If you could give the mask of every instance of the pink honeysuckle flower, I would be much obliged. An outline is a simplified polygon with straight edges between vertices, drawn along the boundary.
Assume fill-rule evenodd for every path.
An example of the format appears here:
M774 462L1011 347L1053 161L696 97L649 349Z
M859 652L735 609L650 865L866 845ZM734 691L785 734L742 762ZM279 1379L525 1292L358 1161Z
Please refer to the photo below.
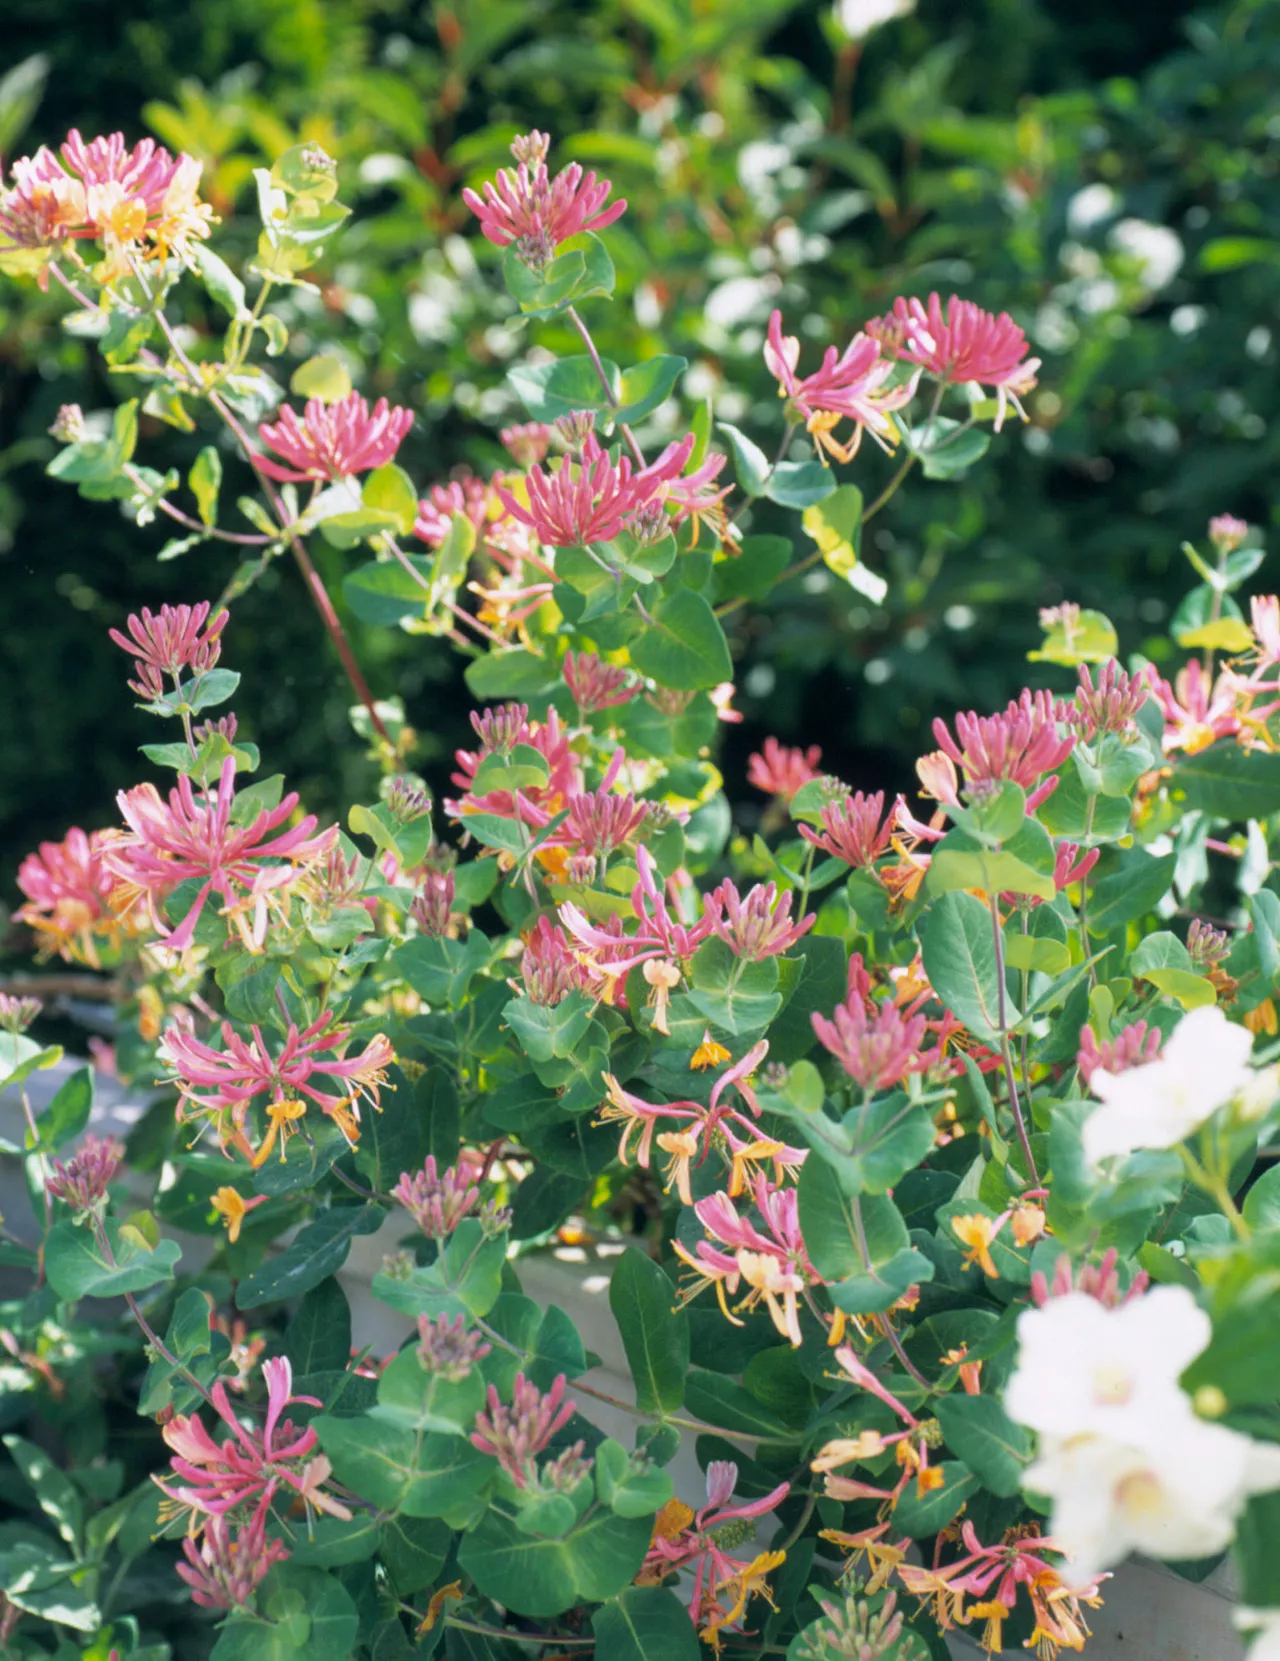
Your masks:
M61 843L44 842L20 863L16 881L27 902L16 911L14 919L35 931L43 953L57 951L63 958L100 966L95 941L101 936L114 944L123 933L137 932L116 902L117 879L106 860L107 851L120 840L121 832L114 830L90 832L73 826Z
M784 746L772 736L765 738L760 752L752 754L748 759L747 778L753 786L788 803L803 786L818 775L818 766L822 753L821 746L811 746L806 749Z
M1109 1247L1098 1264L1084 1264L1075 1269L1065 1252L1057 1259L1052 1282L1038 1269L1031 1277L1030 1290L1033 1301L1041 1308L1052 1298L1067 1296L1080 1291L1110 1309L1141 1297L1150 1283L1150 1276L1145 1269L1136 1270L1127 1288L1121 1286L1118 1271L1119 1254L1115 1247Z
M763 1230L740 1214L731 1197L722 1190L695 1203L693 1209L700 1223L716 1243L701 1241L692 1254L677 1240L672 1247L693 1274L693 1283L681 1297L687 1303L708 1285L715 1285L722 1312L737 1325L737 1311L753 1309L763 1302L777 1331L797 1348L802 1344L798 1300L819 1278L809 1259L799 1224L797 1190L773 1186L765 1172L757 1172L750 1193L764 1225ZM725 1295L735 1296L744 1283L748 1292L731 1310Z
M255 1163L261 1164L279 1132L280 1110L290 1119L300 1097L309 1098L336 1121L350 1140L355 1137L349 1120L359 1121L359 1101L364 1097L377 1109L386 1069L396 1057L387 1038L378 1033L362 1051L350 1056L335 1054L349 1043L352 1029L332 1024L328 1013L301 1031L291 1023L279 1054L271 1055L259 1026L251 1026L252 1040L246 1041L225 1021L220 1029L224 1050L215 1050L178 1026L169 1027L163 1035L158 1053L174 1074L182 1107L193 1110L188 1116L207 1115L217 1120L220 1135L233 1141ZM244 1133L249 1105L263 1093L269 1095L268 1114L273 1129L255 1154ZM338 1081L342 1096L326 1094L311 1081L328 1078Z
M710 1461L706 1473L706 1503L692 1514L682 1506L676 1520L688 1519L684 1527L672 1532L656 1531L638 1578L639 1584L656 1584L678 1570L688 1570L694 1573L694 1589L689 1612L697 1625L715 1608L715 1592L742 1573L747 1565L729 1555L731 1547L724 1531L727 1524L753 1522L772 1513L791 1490L786 1480L762 1498L752 1501L733 1500L739 1469L732 1461Z
M102 1138L89 1133L82 1140L74 1155L66 1161L54 1160L46 1184L47 1193L81 1212L95 1210L103 1199L125 1154L124 1144L115 1138Z
M190 1588L193 1601L202 1607L223 1610L252 1608L257 1587L275 1564L290 1556L280 1539L266 1539L266 1511L261 1507L237 1529L223 1516L207 1516L199 1543L189 1536L182 1542L185 1561L175 1565L176 1571Z
M993 388L999 401L995 427L999 431L1009 404L1025 419L1019 398L1035 387L1040 360L1027 357L1028 347L1024 331L1005 313L994 315L953 295L948 301L945 316L939 296L934 292L926 305L916 298L898 298L888 315L867 324L868 330L892 357L920 366L926 373L948 384L976 383Z
M1116 1074L1146 1064L1159 1058L1162 1041L1160 1030L1140 1020L1127 1026L1112 1038L1099 1042L1091 1026L1081 1027L1077 1063L1082 1081L1087 1088L1096 1069L1101 1068L1110 1074Z
M1150 666L1133 675L1127 674L1115 660L1111 659L1101 666L1095 681L1087 664L1078 666L1079 685L1073 704L1067 706L1067 717L1076 727L1083 739L1090 743L1106 733L1121 734L1132 730L1136 716L1152 691L1154 668Z
M175 1416L162 1430L163 1439L172 1452L170 1478L152 1477L176 1510L189 1512L194 1534L208 1517L246 1517L250 1506L263 1515L280 1492L290 1504L298 1498L311 1508L348 1521L353 1513L324 1488L332 1469L326 1457L316 1454L318 1439L314 1428L301 1429L282 1415L295 1402L321 1407L318 1398L292 1395L292 1369L287 1357L264 1361L261 1372L269 1393L262 1430L249 1430L232 1410L224 1381L218 1380L209 1391L214 1410L233 1434L217 1444L206 1428L199 1413Z
M596 791L570 796L567 806L567 817L554 839L557 844L570 847L594 857L607 855L632 840L651 816L652 804L637 800L629 794L618 794L602 787Z
M60 149L61 160L45 147L13 164L13 185L0 192L0 246L34 249L54 247L63 240L101 240L109 249L108 274L128 268L122 253L128 245L139 246L147 238L161 255L171 250L186 258L190 242L208 237L213 215L196 194L203 165L184 153L174 157L148 137L129 149L120 132L86 143L74 128Z
M898 1085L911 1074L927 1070L933 1059L920 1050L928 1028L922 1015L905 1016L891 1003L880 1003L862 996L853 984L845 1001L835 1009L830 1019L815 1012L811 1018L814 1031L825 1048L837 1058L847 1073L869 1094Z
M1004 712L989 716L960 712L955 718L956 739L940 717L933 722L933 733L947 759L962 771L967 787L1011 779L1028 792L1027 805L1029 812L1045 800L1056 785L1056 778L1046 779L1069 755L1077 742L1074 733L1061 734L1060 726L1069 720L1069 708L1047 692L1024 690L1017 700L1011 701Z
M26 1031L40 1014L44 1006L41 999L30 996L21 996L0 992L0 1029L16 1036Z
M637 695L640 685L627 667L608 664L594 654L584 650L578 653L568 652L562 664L562 674L579 710L585 714L628 703Z
M433 1239L442 1240L452 1234L460 1222L480 1204L481 1192L477 1180L482 1164L480 1158L463 1155L455 1165L438 1174L435 1156L428 1156L422 1169L414 1173L403 1172L392 1191L392 1197L411 1214L422 1233Z
M115 629L108 631L111 640L134 657L138 681L127 683L139 696L151 700L163 695L165 674L177 680L187 668L199 676L216 666L221 652L221 635L231 615L225 610L220 611L205 625L211 608L208 601L196 605L162 606L158 616L146 609L127 618L128 637Z
M1265 596L1252 596L1250 602L1252 631L1254 638L1254 650L1259 670L1269 664L1280 662L1280 597L1269 595Z
M466 517L479 535L491 518L498 505L490 484L469 472L444 483L431 486L426 497L419 501L414 533L431 547L439 547L448 536L453 518L458 514Z
M631 1138L639 1131L639 1139L636 1150L636 1161L641 1168L648 1169L652 1154L652 1144L662 1119L669 1118L685 1121L698 1121L702 1116L702 1109L692 1101L652 1104L625 1090L613 1073L602 1074L607 1095L598 1112L598 1123L621 1123L623 1127L618 1153L619 1163L628 1166Z
M714 1123L724 1115L720 1105L722 1098L729 1089L735 1089L747 1104L753 1114L758 1118L762 1110L751 1084L753 1076L767 1057L769 1046L768 1039L761 1039L749 1048L739 1060L728 1067L717 1079L711 1091L708 1107L708 1117Z
M546 546L573 546L610 541L632 522L643 509L662 498L664 486L681 473L695 442L691 433L681 441L669 444L656 461L636 472L629 456L613 461L592 436L583 447L581 462L561 457L548 473L541 465L533 467L524 478L529 501L527 507L501 485L494 485L499 498L512 518L531 528Z
M229 906L254 885L264 859L287 859L294 868L325 857L337 836L336 827L312 836L317 821L311 814L284 830L298 803L297 793L287 793L276 808L262 811L246 828L230 820L235 794L235 759L229 756L223 763L216 793L196 795L190 777L183 774L165 802L153 785L143 783L116 798L129 830L107 848L104 858L109 871L147 901L151 920L166 947L177 952L188 947L211 892L219 892ZM170 931L160 923L156 907L179 883L189 879L200 880L201 886L183 922ZM240 934L251 951L261 947L240 922ZM264 922L268 895L260 889L256 897ZM267 885L281 886L288 877L270 875Z
M774 883L757 884L742 898L731 879L725 879L707 899L706 906L715 934L727 944L735 956L754 962L786 953L816 922L816 912L795 922L791 920L792 893L788 892L779 896Z
M842 461L853 459L865 428L886 449L894 447L902 435L892 413L906 405L914 394L915 378L897 387L886 385L896 374L893 359L882 356L879 342L867 334L857 333L842 354L833 346L827 348L820 369L801 379L796 374L801 345L795 336L783 336L780 310L770 316L764 353L766 365L779 383L779 393L813 437L816 446ZM834 429L845 418L854 423L853 437L843 446L834 439Z
M564 727L554 706L548 710L545 723L529 722L526 706L511 704L472 714L472 723L482 744L475 752L455 751L457 769L451 781L462 788L462 796L444 801L447 813L465 827L471 815L488 814L541 828L564 807L571 796L583 793L583 778L569 730ZM477 795L470 789L482 761L491 754L508 754L517 744L528 745L540 753L548 768L547 784L526 786L516 791L497 789Z
M550 446L553 430L548 424L536 421L530 421L509 426L501 430L499 435L500 441L520 466L525 467L541 462L546 455Z
M480 1333L467 1328L465 1315L459 1314L451 1320L447 1314L441 1314L434 1320L426 1313L417 1316L419 1340L415 1351L425 1370L450 1382L458 1382L467 1377L491 1350L492 1346L485 1341Z
M1096 848L1082 852L1078 844L1067 841L1058 844L1055 855L1054 882L1056 891L1060 893L1071 884L1083 881L1093 869L1100 856L1100 850Z
M713 524L722 525L725 519L723 504L733 490L731 484L717 488L717 481L728 460L725 454L712 453L693 471L675 478L666 487L664 499L671 525L676 526L691 518L696 522L706 516Z
M318 399L308 400L301 419L291 407L285 406L276 422L259 424L259 438L289 465L258 456L257 466L275 480L287 482L335 482L390 464L414 422L411 409L390 406L385 398L379 399L371 411L362 395L353 391L330 405Z
M803 839L856 869L868 869L891 847L895 826L895 810L884 816L884 792L865 795L860 791L845 795L825 804L820 811L822 830L818 832L803 823L797 827Z
M499 169L495 181L483 183L483 197L468 188L462 192L463 201L479 219L482 232L490 242L501 248L514 243L520 256L534 268L545 268L561 243L584 231L601 231L616 221L627 208L625 198L608 203L612 185L573 162L551 180L546 164L551 139L536 130L515 140L510 148L518 166L514 169Z
M1199 659L1193 658L1178 673L1172 686L1160 676L1153 677L1151 689L1165 717L1163 748L1167 755L1180 750L1190 755L1204 750L1219 738L1239 734L1240 726L1236 694L1237 680L1227 671L1211 683Z
M521 1373L515 1375L511 1404L503 1404L495 1385L488 1386L486 1407L477 1414L471 1441L478 1450L495 1458L517 1488L526 1489L538 1485L536 1457L573 1416L577 1404L565 1400L566 1374L558 1374L549 1390L543 1393Z
M559 917L567 932L585 949L584 961L591 972L611 981L627 974L633 967L651 958L687 960L714 930L715 918L709 909L695 922L687 925L672 917L668 904L653 877L657 867L652 855L642 842L636 849L636 862L639 878L629 898L639 926L631 936L619 935L593 924L576 904L568 903L559 906Z
M717 719L728 724L741 724L745 718L743 714L732 707L732 700L736 691L735 684L730 681L720 683L711 689L708 696L715 710Z

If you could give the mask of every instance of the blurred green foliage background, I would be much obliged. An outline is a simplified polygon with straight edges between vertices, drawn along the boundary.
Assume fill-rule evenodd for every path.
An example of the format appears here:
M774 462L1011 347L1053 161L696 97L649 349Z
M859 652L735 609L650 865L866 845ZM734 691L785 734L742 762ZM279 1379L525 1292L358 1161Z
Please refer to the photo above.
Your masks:
M935 714L1002 701L1021 685L1040 607L1067 597L1111 614L1125 650L1160 651L1159 634L1186 582L1178 544L1223 510L1269 524L1280 435L1276 370L1280 261L1280 2L1122 7L1109 0L927 0L851 45L832 24L832 0L283 0L134 0L124 9L89 0L5 0L0 146L6 161L78 128L156 137L205 161L205 190L224 219L214 245L233 262L256 238L249 171L304 137L336 154L354 217L318 274L320 286L281 303L297 358L339 342L363 391L411 405L420 419L399 457L424 489L459 465L494 467L499 427L523 416L503 377L530 344L572 352L566 324L520 325L459 192L503 164L512 134L536 125L554 136L553 161L577 159L609 176L632 206L607 237L620 276L617 301L588 308L603 354L626 364L663 349L690 359L684 390L772 447L780 412L759 348L774 305L817 355L903 292L954 291L1018 318L1044 361L1028 427L1010 424L983 463L959 485L915 480L878 523L863 556L890 586L880 607L819 569L736 621L740 726L726 732L729 794L745 799L744 759L765 733L824 747L824 764L861 788L906 786ZM112 793L147 774L134 746L155 737L124 687L125 663L105 634L139 604L215 597L234 569L216 550L157 565L163 527L138 528L42 476L54 446L45 431L62 402L102 410L131 390L108 381L88 344L61 329L62 301L0 277L0 883L38 838L113 820ZM225 660L244 672L244 731L322 814L358 793L363 762L347 728L348 690L293 570L283 561L236 605ZM350 622L357 650L378 695L400 694L423 741L415 763L439 786L467 721L461 662L444 643ZM149 423L139 459L183 467L207 438ZM875 492L887 465L869 444L847 475ZM342 554L317 547L338 603ZM884 8L842 0L848 22ZM193 295L190 326L207 326Z

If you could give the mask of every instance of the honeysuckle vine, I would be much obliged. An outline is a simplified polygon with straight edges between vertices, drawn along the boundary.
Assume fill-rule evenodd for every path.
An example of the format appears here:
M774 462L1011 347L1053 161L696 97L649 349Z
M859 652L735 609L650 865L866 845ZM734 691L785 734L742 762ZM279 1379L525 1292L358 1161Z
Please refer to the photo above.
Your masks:
M735 618L815 562L874 595L861 529L900 488L943 489L1003 438L1041 370L1018 323L959 296L905 296L810 348L776 311L762 349L780 394L775 427L756 436L685 405L674 354L621 368L596 349L589 317L616 288L606 236L627 205L535 131L512 144L515 165L463 197L530 337L561 316L584 350L513 367L505 463L488 477L412 478L399 462L415 414L358 390L334 354L295 365L286 395L268 367L294 344L270 299L311 271L345 221L334 163L313 144L258 172L261 240L241 275L220 259L196 161L114 135L16 161L0 199L0 264L91 314L122 402L106 417L63 410L52 477L182 531L162 557L239 555L219 594L119 619L122 681L169 731L97 826L39 846L20 866L18 923L110 997L121 1019L97 1058L156 1099L127 1143L89 1132L92 1076L75 1071L37 1114L28 1081L58 1060L28 982L0 993L0 1069L23 1102L32 1220L3 1239L34 1293L3 1310L4 1388L34 1399L62 1430L5 1442L48 1520L0 1552L5 1641L34 1657L57 1630L96 1656L129 1622L120 1587L147 1554L186 1584L216 1660L434 1654L455 1635L639 1661L788 1654L795 1661L925 1661L962 1627L989 1653L1076 1651L1129 1550L1184 1561L1234 1551L1259 1657L1280 1615L1278 1185L1280 894L1270 850L1280 818L1280 600L1235 600L1265 558L1256 532L1225 514L1185 554L1198 582L1153 659L1125 655L1109 619L1070 602L1044 612L1025 642L1038 679L1005 706L937 719L913 798L822 771L822 747L765 741L738 782L722 774L720 725L734 721ZM236 600L289 551L354 689L370 787L341 824L319 825L222 708L238 696ZM342 596L354 615L466 654L474 739L437 778L415 773L411 714L369 686L307 546L317 536L350 555ZM632 1399L592 1382L591 1333L522 1289L529 1252L592 1252L606 1266ZM110 1487L53 1410L105 1386L160 1428L135 1485ZM138 460L140 414L216 432L183 480ZM165 314L177 283L199 285L230 323L195 344ZM223 456L257 487L224 525ZM349 1269L353 1242L377 1233L382 1267L364 1284ZM733 836L740 782L764 804Z

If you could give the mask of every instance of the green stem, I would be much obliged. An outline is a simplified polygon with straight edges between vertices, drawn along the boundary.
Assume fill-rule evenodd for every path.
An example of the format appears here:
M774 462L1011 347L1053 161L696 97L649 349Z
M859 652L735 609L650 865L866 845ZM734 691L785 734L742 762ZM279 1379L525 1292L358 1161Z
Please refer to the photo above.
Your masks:
M566 314L578 332L599 380L611 411L619 409L619 400L610 382L595 344L587 326L575 307L569 306L566 310ZM643 468L646 464L643 452L629 426L623 422L617 424L638 466Z
M1011 1109L1031 1186L1039 1186L1039 1177L1017 1088L1012 1052L1007 1025L1007 1007L1003 945L997 897L993 894L989 898L989 907L991 912L997 988L998 1022L1000 1045Z

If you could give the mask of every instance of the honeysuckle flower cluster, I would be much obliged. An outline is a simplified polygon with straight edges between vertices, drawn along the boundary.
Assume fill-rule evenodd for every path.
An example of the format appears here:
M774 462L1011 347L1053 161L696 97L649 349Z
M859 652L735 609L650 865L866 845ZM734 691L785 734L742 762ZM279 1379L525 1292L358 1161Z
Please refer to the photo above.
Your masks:
M545 1394L521 1373L515 1374L510 1404L503 1403L495 1386L488 1386L486 1408L477 1414L471 1441L480 1451L491 1455L518 1489L536 1488L547 1473L538 1469L537 1457L576 1413L576 1403L565 1399L566 1377L561 1372ZM570 1452L579 1458L583 1444L579 1441Z
M224 1149L233 1148L259 1167L277 1146L283 1159L288 1138L298 1131L310 1100L336 1125L351 1144L358 1140L361 1099L377 1109L388 1066L395 1058L389 1040L377 1034L361 1052L347 1056L337 1054L351 1044L351 1029L334 1023L325 1014L302 1030L290 1022L281 1049L274 1054L260 1027L253 1025L247 1041L226 1021L221 1026L222 1049L216 1049L178 1026L164 1031L159 1054L170 1069L179 1090L181 1119L207 1121ZM256 1148L251 1140L250 1107L262 1094L270 1097L263 1108L266 1124ZM336 1095L317 1087L320 1080L334 1080L342 1094Z
M114 629L108 631L113 642L134 657L138 679L127 684L143 698L153 700L164 695L166 675L179 687L184 670L200 676L217 665L221 652L221 635L231 614L222 609L211 618L208 601L194 606L162 606L156 617L146 608L128 618L128 635Z
M191 1536L199 1536L211 1517L246 1524L265 1519L278 1497L288 1506L300 1503L309 1515L313 1512L348 1520L353 1514L329 1487L333 1467L318 1447L317 1433L310 1425L302 1430L284 1415L292 1404L321 1405L316 1397L294 1395L291 1363L284 1357L262 1362L261 1373L267 1388L266 1412L261 1429L249 1429L233 1409L222 1381L213 1384L209 1402L229 1434L217 1443L198 1414L173 1416L161 1432L171 1453L169 1478L153 1478L167 1501L170 1513L184 1516Z
M563 457L549 470L537 463L523 476L528 505L500 483L494 488L509 516L532 530L542 544L554 548L612 541L625 529L635 527L650 506L663 502L666 488L682 474L695 443L692 434L668 445L651 465L636 469L630 457L623 455L615 461L590 433L577 456Z
M175 157L148 137L130 148L120 132L86 142L74 128L56 154L43 145L33 156L13 161L10 186L0 190L0 255L17 249L55 258L67 244L97 242L105 252L98 274L104 283L128 272L131 258L162 259L171 254L189 260L193 244L208 238L213 221L212 209L198 197L203 164L183 153ZM47 286L47 271L41 270L41 284Z
M67 1161L53 1160L51 1172L46 1181L46 1190L53 1198L61 1200L78 1212L89 1213L98 1211L125 1155L125 1145L116 1138L104 1138L91 1134L85 1136L74 1156Z
M260 439L281 461L260 455L255 465L273 479L288 482L337 482L391 463L413 423L412 410L390 406L384 397L378 400L371 411L364 397L353 391L332 404L314 398L307 402L302 417L286 405L275 423L262 422L258 429Z
M769 1596L765 1577L783 1564L784 1552L764 1552L744 1561L732 1552L752 1540L761 1519L770 1515L786 1497L791 1487L785 1480L760 1499L750 1501L734 1499L739 1473L734 1461L711 1460L706 1469L706 1503L695 1512L679 1500L671 1500L658 1515L650 1548L638 1577L639 1585L659 1585L678 1572L692 1573L694 1585L688 1612L704 1640L719 1649L722 1634L740 1624L748 1604L754 1595Z
M285 828L298 803L297 793L287 793L275 808L261 810L245 827L234 822L236 759L229 755L222 764L215 792L198 794L188 775L182 775L165 800L152 784L140 784L116 797L128 830L107 845L103 862L129 898L122 911L142 910L168 950L176 952L189 946L211 894L220 894L225 902L223 911L249 951L261 950L270 911L282 907L302 868L328 854L336 832L313 833L318 821L311 815ZM160 908L179 884L189 879L199 884L189 909L178 926L169 929L160 920Z
M611 184L573 162L552 179L546 164L551 142L549 135L535 130L514 140L511 149L518 167L499 170L495 180L484 184L482 196L467 188L461 198L478 218L485 237L499 248L513 244L521 261L536 270L544 269L560 245L581 232L603 230L620 218L628 206L624 198L609 203Z
M938 294L932 293L926 305L917 298L898 298L889 314L866 325L869 333L891 357L915 365L938 381L955 384L974 383L991 388L997 395L995 430L999 431L1010 405L1025 420L1019 398L1034 388L1040 360L1029 357L1025 332L1005 313L994 316L971 302L952 296L944 309Z
M14 916L33 930L43 951L98 967L100 962L99 943L115 950L126 937L138 931L138 924L131 918L116 877L106 860L106 852L120 840L120 832L111 830L87 832L74 826L61 842L43 842L20 863L17 885L27 899Z

